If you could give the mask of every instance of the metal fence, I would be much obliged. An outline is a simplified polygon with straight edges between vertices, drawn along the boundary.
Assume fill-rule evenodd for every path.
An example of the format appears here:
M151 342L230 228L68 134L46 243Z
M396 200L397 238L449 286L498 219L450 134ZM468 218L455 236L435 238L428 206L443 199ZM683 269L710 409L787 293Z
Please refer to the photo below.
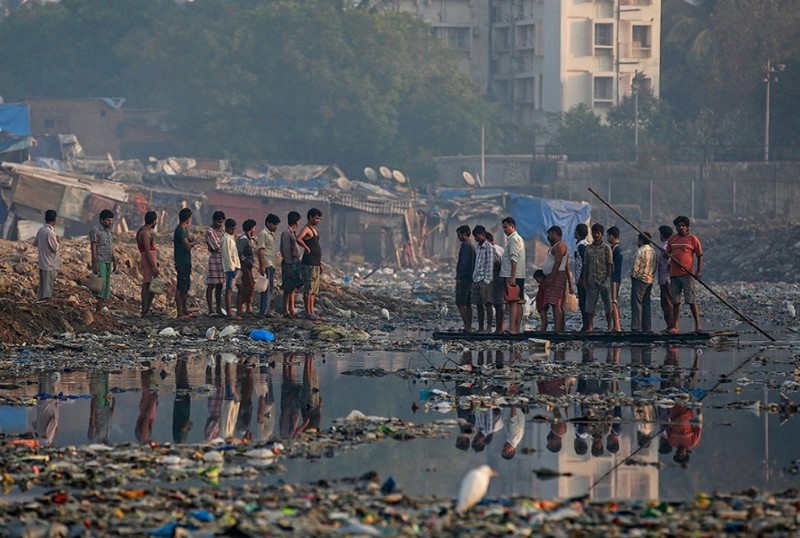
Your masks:
M723 162L764 162L764 146L750 145L710 145L706 146L686 145L641 145L637 147L632 145L614 146L567 146L553 144L534 146L534 159L542 161L596 162L633 162L643 159L655 159L663 162L684 163ZM800 146L769 146L769 161L800 162Z

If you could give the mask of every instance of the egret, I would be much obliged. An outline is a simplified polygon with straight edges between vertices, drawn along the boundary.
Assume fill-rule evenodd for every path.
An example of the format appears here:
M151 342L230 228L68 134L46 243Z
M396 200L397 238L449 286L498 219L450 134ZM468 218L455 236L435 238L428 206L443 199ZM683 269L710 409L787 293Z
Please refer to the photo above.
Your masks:
M796 316L796 311L795 307L792 303L788 301L784 301L784 305L787 312L790 318L794 319Z
M497 473L487 465L482 465L469 471L462 480L456 509L456 513L463 514L477 504L487 492L489 484L491 478L497 476Z
M381 309L381 314L384 319L389 320L390 320L390 313L388 309L384 308Z

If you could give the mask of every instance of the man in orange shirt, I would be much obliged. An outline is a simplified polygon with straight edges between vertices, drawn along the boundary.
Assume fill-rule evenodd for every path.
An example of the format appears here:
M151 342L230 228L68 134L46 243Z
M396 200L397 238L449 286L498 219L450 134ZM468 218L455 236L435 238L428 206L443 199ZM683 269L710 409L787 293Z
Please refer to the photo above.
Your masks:
M681 303L685 295L685 300L690 306L694 321L696 333L702 331L696 299L694 282L695 278L699 279L701 275L703 253L700 241L697 237L689 232L690 220L685 216L678 216L673 220L677 233L669 237L666 250L672 257L669 270L673 303L673 313L674 325L668 330L677 334L680 315ZM697 263L695 270L694 263L696 257Z

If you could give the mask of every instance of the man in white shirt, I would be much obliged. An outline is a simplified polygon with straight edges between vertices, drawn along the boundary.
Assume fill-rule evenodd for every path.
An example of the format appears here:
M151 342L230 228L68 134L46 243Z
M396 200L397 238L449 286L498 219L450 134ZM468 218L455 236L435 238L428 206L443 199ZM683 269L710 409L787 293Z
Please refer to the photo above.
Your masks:
M500 277L505 278L506 288L518 287L518 299L508 302L509 308L509 333L517 335L520 331L522 316L522 305L524 301L524 293L526 258L524 241L516 230L515 220L511 217L506 217L502 222L503 231L507 237L507 243L503 255L501 263Z
M222 260L223 270L225 277L225 297L227 318L233 318L233 285L236 279L237 272L241 267L240 261L236 244L235 232L237 224L234 219L228 218L225 222L225 232L222 242Z
M38 232L36 238L36 245L38 249L39 274L40 280L38 294L38 300L42 301L47 300L52 298L53 288L58 271L61 267L60 253L61 249L59 238L55 232L54 227L56 223L57 214L55 210L47 210L45 213L45 223Z

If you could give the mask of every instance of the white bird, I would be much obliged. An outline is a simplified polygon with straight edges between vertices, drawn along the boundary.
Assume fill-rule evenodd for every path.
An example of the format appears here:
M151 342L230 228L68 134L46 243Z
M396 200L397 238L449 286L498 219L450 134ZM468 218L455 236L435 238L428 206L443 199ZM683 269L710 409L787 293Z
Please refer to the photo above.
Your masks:
M387 308L382 308L381 310L381 314L384 319L389 320L390 320L390 313Z
M535 296L531 297L524 293L523 318L528 319L533 315L535 311Z
M167 327L163 329L158 333L159 336L170 337L178 336L178 332L173 328L171 327Z
M447 304L442 304L439 310L439 316L442 318L446 318L448 314L448 308Z
M225 338L231 336L236 333L238 332L239 328L237 325L229 325L224 328L220 332L218 336L221 338Z
M497 473L487 465L482 465L469 471L462 480L456 509L456 513L463 514L473 507L481 500L488 490L490 479L497 476Z
M796 311L795 307L792 303L788 301L784 301L784 305L787 312L790 318L794 319L796 316Z
M218 332L216 328L212 326L207 329L206 334L206 339L210 341L211 341L215 340L218 336Z

